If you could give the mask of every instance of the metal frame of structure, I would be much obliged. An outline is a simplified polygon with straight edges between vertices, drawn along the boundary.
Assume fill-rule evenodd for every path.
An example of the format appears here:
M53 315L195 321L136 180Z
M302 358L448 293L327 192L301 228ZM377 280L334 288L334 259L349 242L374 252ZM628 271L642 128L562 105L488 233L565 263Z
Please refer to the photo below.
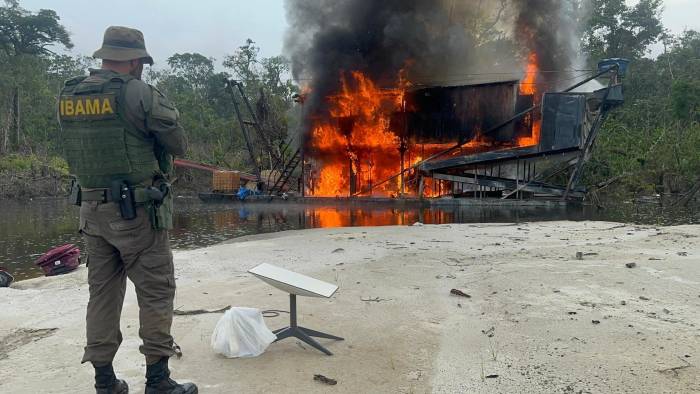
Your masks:
M517 198L527 195L542 197L559 198L566 201L585 199L586 189L579 185L584 166L590 156L596 139L612 108L622 102L621 76L620 67L627 67L618 63L602 62L607 66L602 68L596 74L563 91L567 93L599 77L609 76L610 80L607 87L596 92L585 94L587 98L600 98L600 104L592 122L582 132L583 139L581 145L562 149L548 149L537 146L499 150L444 159L439 158L459 148L464 144L459 144L416 165L423 176L438 182L450 182L454 190L466 187L470 187L474 197L499 194L502 199ZM493 133L542 107L538 105L527 109L486 132L486 134ZM547 183L552 177L566 174L568 181L564 184ZM504 175L503 168L508 168L509 172ZM538 167L545 169L538 172ZM616 59L623 63L624 59Z

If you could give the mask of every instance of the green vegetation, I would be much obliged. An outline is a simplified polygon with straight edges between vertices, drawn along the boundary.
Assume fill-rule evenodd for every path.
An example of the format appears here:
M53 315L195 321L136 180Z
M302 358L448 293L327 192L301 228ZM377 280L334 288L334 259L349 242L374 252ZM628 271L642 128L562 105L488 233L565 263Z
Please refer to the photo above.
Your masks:
M593 156L586 172L586 184L604 183L608 180L618 179L617 190L624 195L683 192L700 181L700 32L687 31L678 36L672 36L665 31L659 19L663 3L661 0L642 0L635 6L627 6L624 0L595 0L593 13L583 42L592 60L609 57L626 57L632 60L631 68L625 81L626 103L609 118L601 133ZM643 57L650 44L662 44L665 50L655 60Z
M662 0L642 0L632 7L623 0L591 0L591 14L584 26L582 46L592 63L607 57L625 57L633 60L625 82L627 102L610 117L601 134L585 175L585 183L593 185L615 180L615 186L626 195L686 191L700 180L700 32L687 31L677 36L670 35L660 22ZM44 177L49 173L59 178L66 174L66 166L60 157L60 132L56 119L56 97L65 79L83 74L97 63L88 57L61 55L62 49L72 47L71 40L58 15L49 9L31 12L22 8L17 0L5 0L0 10L0 177L24 172ZM288 131L296 127L292 113L292 96L298 89L289 79L289 65L283 57L261 58L254 42L249 40L219 62L196 53L175 54L167 60L167 68L150 70L145 77L173 100L181 110L182 120L190 139L189 159L233 168L250 169L248 155L225 82L228 78L241 81L269 140L278 148L288 139ZM661 45L665 48L664 53L653 59L648 57L650 45ZM256 159L265 167L269 166L270 156L261 150ZM567 0L582 5L583 0Z
M36 170L43 168L53 172L58 175L65 176L69 175L67 162L62 158L58 156L52 156L47 160L34 154L26 155L11 154L0 157L0 171L12 171L23 172Z
M291 97L296 91L296 86L285 76L289 74L288 64L283 57L259 58L259 49L251 39L237 49L232 55L226 56L221 65L224 71L218 72L215 65L215 60L196 53L175 54L167 60L168 68L164 70L151 70L146 77L180 107L183 126L187 130L190 143L189 159L234 168L249 168L250 160L234 110L230 93L226 88L226 81L231 78L242 82L247 96L250 100L256 115L267 137L278 148L286 142L290 121L287 115L292 105ZM264 162L265 154L261 149L257 154L257 161Z

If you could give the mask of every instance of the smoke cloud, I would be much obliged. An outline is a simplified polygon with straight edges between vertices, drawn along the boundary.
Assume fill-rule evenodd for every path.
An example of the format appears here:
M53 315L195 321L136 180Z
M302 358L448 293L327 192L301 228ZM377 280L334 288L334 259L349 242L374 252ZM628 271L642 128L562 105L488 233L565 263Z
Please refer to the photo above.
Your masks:
M305 107L308 114L318 113L324 110L324 98L338 91L342 72L361 71L380 86L396 86L400 71L405 70L410 81L417 84L447 85L462 84L478 79L483 80L516 79L522 75L523 65L532 51L537 54L541 70L567 70L573 62L576 30L567 15L571 14L570 4L575 0L502 0L494 1L422 0L286 0L286 10L290 28L286 37L285 50L292 62L293 77L303 86L309 86L311 90ZM548 88L557 82L551 77L546 77Z
M565 74L547 72L557 70L569 70L576 61L576 21L577 3L558 0L514 0L513 4L516 16L514 22L515 40L537 56L540 70L546 71L541 76L544 89L553 89L558 87L560 81Z

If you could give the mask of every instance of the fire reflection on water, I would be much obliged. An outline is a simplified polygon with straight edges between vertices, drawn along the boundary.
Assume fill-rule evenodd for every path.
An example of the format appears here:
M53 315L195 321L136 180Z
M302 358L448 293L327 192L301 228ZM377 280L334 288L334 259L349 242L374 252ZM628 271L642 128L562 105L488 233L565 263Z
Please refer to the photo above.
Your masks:
M173 233L175 247L186 248L200 245L208 233L214 239L228 239L232 236L282 231L294 229L393 226L409 226L419 222L425 224L467 223L486 221L507 221L519 219L519 208L422 207L360 206L313 206L294 204L287 205L268 205L251 208L244 206L234 209L223 209L209 212L208 231L199 231L195 246L185 235L204 223L198 223L202 218L201 216L192 221L181 216L176 221L176 228ZM535 214L540 211L545 212L540 208L535 208L528 213Z
M623 204L601 212L593 208L586 210L578 208L498 207L434 207L430 208L378 206L351 207L347 206L308 206L293 204L210 205L200 203L195 199L178 199L175 206L174 227L169 236L174 249L192 249L212 245L238 237L257 234L309 228L325 228L343 226L411 225L417 222L431 224L536 221L547 220L600 220L672 225L700 223L700 208L693 205L686 210L658 211L659 205L636 206L631 204ZM34 259L51 248L68 243L74 243L84 250L82 238L78 232L78 210L64 199L40 199L27 203L5 201L6 209L0 213L0 262L19 280L40 276L41 272L33 264Z

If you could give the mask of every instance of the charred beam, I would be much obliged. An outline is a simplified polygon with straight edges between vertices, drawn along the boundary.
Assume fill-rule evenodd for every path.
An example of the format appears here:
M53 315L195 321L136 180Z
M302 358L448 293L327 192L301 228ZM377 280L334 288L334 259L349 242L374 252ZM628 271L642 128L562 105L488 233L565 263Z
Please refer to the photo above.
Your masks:
M473 174L466 174L463 176L435 173L431 176L436 179L460 183L491 187L507 190L513 190L519 187L517 180L481 175L477 176ZM532 182L520 188L521 191L536 193L546 194L559 197L564 195L567 191L564 187L538 182ZM571 197L582 199L585 197L585 189L578 188L570 192Z

